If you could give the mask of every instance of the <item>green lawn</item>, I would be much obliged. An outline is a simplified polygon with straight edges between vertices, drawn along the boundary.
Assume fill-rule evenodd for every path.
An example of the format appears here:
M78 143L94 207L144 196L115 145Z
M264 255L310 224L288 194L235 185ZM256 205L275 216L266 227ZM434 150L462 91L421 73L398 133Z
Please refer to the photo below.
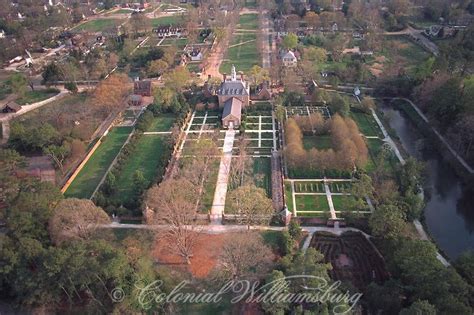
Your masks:
M383 137L383 135L377 123L373 117L372 115L364 113L355 109L351 111L351 117L357 124L359 128L360 132L366 136L378 136Z
M264 188L266 192L268 197L271 198L271 163L270 158L253 158L253 179L257 187Z
M315 148L319 150L326 150L332 148L331 136L329 135L322 135L306 136L306 134L303 138L303 145L305 150L309 150L313 148Z
M24 96L21 97L16 100L16 103L20 105L30 104L42 101L47 99L53 96L58 94L59 91L55 91L51 89L47 89L45 90L44 90L27 91Z
M187 38L167 38L159 45L162 46L175 46L179 48L184 48L187 44L188 41Z
M159 117L155 118L153 122L147 132L160 132L169 131L172 127L175 122L176 118L175 115L171 114L161 114Z
M296 207L298 212L301 211L329 211L329 205L326 196L321 195L296 195Z
M132 127L122 127L118 128L113 128L103 140L102 144L97 149L65 193L65 197L86 198L90 198L102 178L112 162L117 155L132 130Z
M164 165L163 161L169 157L169 150L166 144L166 136L160 135L144 135L137 141L137 149L126 160L122 167L119 175L116 181L117 184L114 199L119 200L123 203L133 198L134 196L134 192L133 177L136 171L141 171L146 179L147 184L149 184L154 180L157 175L158 170L157 170L160 165Z
M96 20L91 20L81 24L73 28L74 31L84 31L97 32L113 28L121 24L124 20L122 19L98 19Z
M334 207L336 211L347 211L347 207L348 207L352 198L351 196L333 195L332 194L332 199Z
M236 32L230 46L227 51L227 55L219 70L222 73L230 73L232 65L235 65L237 71L247 72L255 65L261 65L261 57L257 49L256 40L257 39L256 32ZM257 31L258 29L258 18L257 14L245 14L240 16L238 29Z
M175 25L184 23L184 17L180 15L173 15L171 16L167 16L156 18L152 18L151 20L150 18L152 27L157 27L161 25Z
M205 189L205 190L200 203L202 213L207 213L211 208L213 202L216 185L218 174L219 167L220 163L220 159L216 158L212 163L211 170L212 170L210 175L209 178L204 185Z
M238 29L253 30L257 30L258 28L258 16L259 15L251 13L253 14L246 14L240 15L239 20L238 26L237 27Z

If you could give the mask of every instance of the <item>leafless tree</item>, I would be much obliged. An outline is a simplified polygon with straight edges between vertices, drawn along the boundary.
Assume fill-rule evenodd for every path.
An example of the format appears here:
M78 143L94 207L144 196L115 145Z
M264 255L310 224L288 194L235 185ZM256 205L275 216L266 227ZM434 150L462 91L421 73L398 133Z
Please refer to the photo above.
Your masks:
M200 230L195 222L196 211L195 210L197 191L196 186L192 184L189 180L182 178L165 180L161 184L150 189L146 195L146 202L145 217L148 224L154 224L167 226L158 230L158 236L166 241L170 251L182 257L187 264L191 264L191 260L195 243L200 234Z
M244 232L229 237L222 249L217 268L219 276L224 280L251 280L260 278L270 270L274 256L271 250L264 242L261 235L257 232Z
M54 243L58 244L70 239L88 239L95 231L100 224L106 224L110 222L110 219L106 213L99 207L95 206L93 202L89 200L71 198L60 201L54 211L49 223L49 233Z
M264 189L255 187L255 185L246 185L238 188L229 193L227 198L229 211L231 213L238 214L237 219L238 223L247 225L249 230L252 225L265 224L269 224L269 223L274 212L272 204L272 200L267 197Z

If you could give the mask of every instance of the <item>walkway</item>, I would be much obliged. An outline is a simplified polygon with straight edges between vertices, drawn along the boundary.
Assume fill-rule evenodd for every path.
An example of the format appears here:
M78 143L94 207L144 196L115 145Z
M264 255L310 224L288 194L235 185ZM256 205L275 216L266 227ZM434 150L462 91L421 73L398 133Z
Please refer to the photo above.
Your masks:
M224 142L223 151L219 168L218 175L214 197L213 202L211 209L211 224L222 224L222 214L224 213L226 197L228 185L228 179L230 171L231 166L233 143L234 145L235 135L236 131L232 129L226 131Z
M402 165L404 165L405 161L397 147L395 143L388 133L377 115L374 109L371 109L372 114L382 132L384 136L384 137L383 141L389 144L395 154Z
M328 203L330 211L331 217L331 219L337 219L333 202L332 198L332 194L326 180L324 180L324 184L326 196Z

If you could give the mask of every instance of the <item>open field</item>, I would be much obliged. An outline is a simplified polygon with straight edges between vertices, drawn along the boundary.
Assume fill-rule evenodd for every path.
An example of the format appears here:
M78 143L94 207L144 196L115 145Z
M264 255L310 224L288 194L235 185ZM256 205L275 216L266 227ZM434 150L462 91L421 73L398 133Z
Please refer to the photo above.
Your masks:
M235 65L237 71L247 72L255 65L261 65L261 60L260 55L257 49L256 41L257 37L256 32L258 28L258 20L256 14L245 14L240 16L239 24L236 29L246 30L244 31L240 31L238 30L234 33L233 38L227 52L225 59L221 65L219 71L222 73L230 73L232 65Z
M21 97L15 100L16 103L20 105L30 104L42 101L54 96L58 94L59 92L58 90L50 89L44 89L46 90L42 90L28 91Z
M103 139L103 141L69 187L65 193L65 197L84 198L90 198L112 162L119 152L132 130L132 127L121 127L119 128L113 128Z
M384 48L381 53L387 58L389 63L397 64L402 66L409 71L411 71L417 66L428 58L429 58L430 54L421 47L408 39L408 38L401 36L390 36L385 38L385 43Z
M324 150L329 149L332 147L331 138L329 135L317 135L309 136L305 135L304 137L303 135L303 145L305 150L309 150L313 148L315 148L319 150Z
M157 27L161 25L178 25L184 23L184 17L181 15L173 15L169 16L165 16L157 18L154 18L150 19L152 28L153 27Z
M161 114L160 116L155 118L153 122L147 132L160 132L169 131L172 127L176 120L176 119L175 115L171 114Z
M96 32L103 31L107 29L111 29L118 26L124 22L124 20L122 19L98 19L94 20L91 20L76 26L71 30L76 31L85 31Z

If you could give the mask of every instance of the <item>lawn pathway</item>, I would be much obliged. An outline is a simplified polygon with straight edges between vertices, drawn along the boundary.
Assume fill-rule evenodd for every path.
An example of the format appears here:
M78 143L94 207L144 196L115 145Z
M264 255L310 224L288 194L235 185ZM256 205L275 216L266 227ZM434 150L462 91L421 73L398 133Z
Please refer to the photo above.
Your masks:
M220 163L218 174L213 202L211 209L211 224L222 224L222 214L224 213L226 197L228 186L228 179L230 171L231 162L232 158L232 151L235 138L236 131L232 129L226 131L224 143L223 148L223 152Z

